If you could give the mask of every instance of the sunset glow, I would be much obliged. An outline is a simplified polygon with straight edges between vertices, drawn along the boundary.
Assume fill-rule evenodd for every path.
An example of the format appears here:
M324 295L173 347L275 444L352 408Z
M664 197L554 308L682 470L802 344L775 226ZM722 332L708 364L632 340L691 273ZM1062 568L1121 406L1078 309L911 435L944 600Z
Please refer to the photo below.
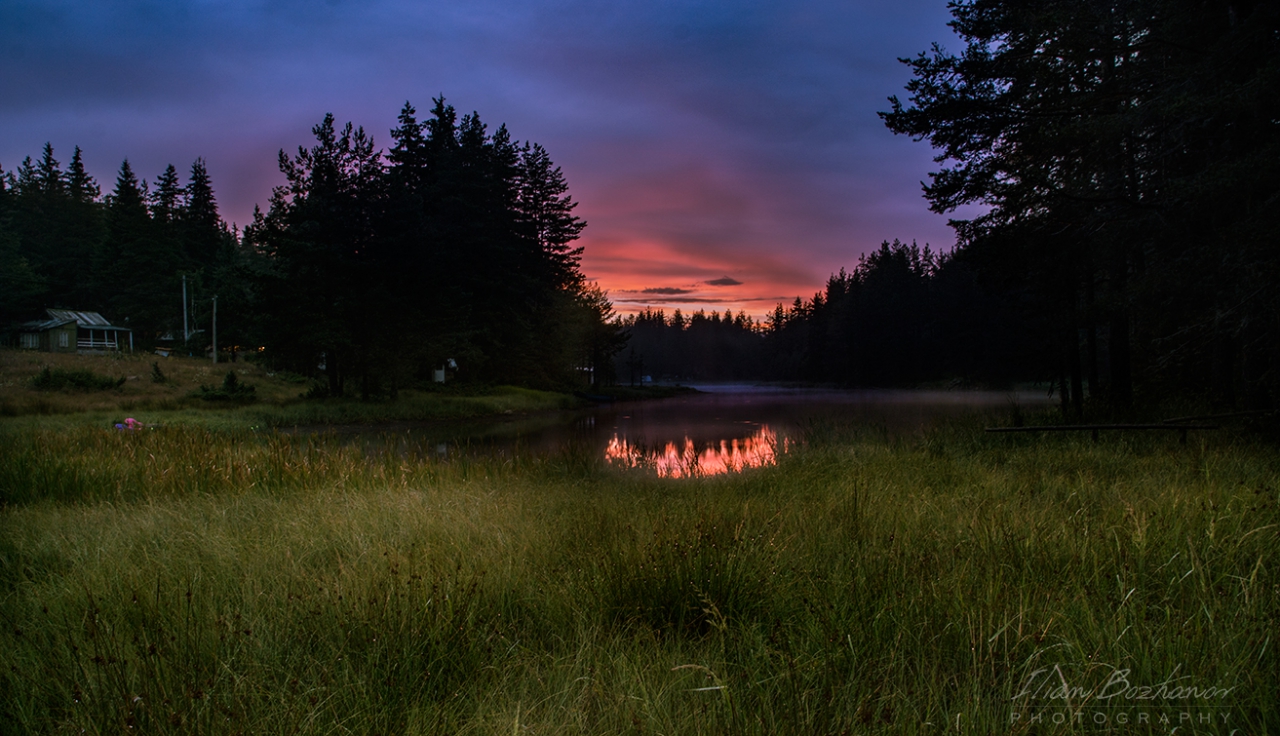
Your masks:
M311 129L328 113L365 129L385 152L406 100L423 116L440 94L463 115L475 111L492 132L505 123L514 143L539 142L562 170L584 221L582 273L606 290L619 316L650 309L745 313L758 320L781 304L811 298L839 268L854 268L861 254L895 238L948 249L955 241L945 215L931 213L921 196L921 181L934 166L930 148L889 132L876 114L911 76L897 60L949 37L946 2L915 0L892 4L817 0L757 3L488 3L482 11L465 4L404 2L216 3L175 0L162 12L144 12L132 3L0 3L0 161L9 173L49 142L64 165L79 145L87 170L107 192L126 157L139 178L153 183L170 163L183 173L198 156L207 163L221 216L243 228L283 181L277 154L313 144Z
M605 450L606 461L615 465L634 468L652 468L659 477L673 478L706 476L737 472L750 468L776 464L778 454L786 452L790 446L789 440L784 437L780 446L775 432L765 425L749 437L722 440L699 450L691 438L685 437L683 442L668 442L659 450L647 451L614 434Z
M588 233L583 239L588 243L582 266L590 278L606 289L617 314L628 315L647 309L662 310L669 314L678 308L687 315L699 310L736 313L743 312L758 320L772 311L776 304L788 305L797 295L808 299L816 285L823 282L828 274L792 263L767 253L756 252L719 255L650 241L620 242L595 242Z

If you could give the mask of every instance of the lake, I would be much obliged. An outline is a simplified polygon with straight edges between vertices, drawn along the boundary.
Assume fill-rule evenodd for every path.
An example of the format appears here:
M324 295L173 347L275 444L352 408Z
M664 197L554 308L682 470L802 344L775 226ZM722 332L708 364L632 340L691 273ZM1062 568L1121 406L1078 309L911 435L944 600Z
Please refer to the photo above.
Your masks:
M647 469L662 476L712 475L772 464L812 425L831 423L864 425L895 437L919 432L945 420L971 415L976 423L986 414L1011 410L1015 404L1025 409L1046 406L1053 401L1044 391L876 390L835 390L736 384L694 384L699 392L661 400L605 404L575 412L450 424L426 424L396 428L404 449L425 447L441 458L464 454L546 454L571 446L602 455L612 465ZM386 448L386 434L380 439L364 438L370 448Z

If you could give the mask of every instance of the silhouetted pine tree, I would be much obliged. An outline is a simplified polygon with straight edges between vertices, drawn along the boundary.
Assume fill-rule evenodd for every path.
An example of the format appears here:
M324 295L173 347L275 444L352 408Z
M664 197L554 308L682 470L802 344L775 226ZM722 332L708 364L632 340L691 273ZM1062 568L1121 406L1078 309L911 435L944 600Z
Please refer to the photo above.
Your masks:
M371 138L349 123L339 132L330 113L312 130L317 143L310 148L300 147L293 158L281 150L278 163L288 182L274 191L268 213L249 227L249 236L266 258L256 276L260 312L269 316L261 330L276 361L306 373L323 363L331 395L343 395L348 377L368 378L370 326L379 315L371 301L376 294L368 263L373 249L373 224L379 203L380 157Z
M12 176L0 170L0 329L13 323L36 316L41 306L40 300L47 288L45 281L35 270L23 252L19 234L14 227L16 196L12 189Z
M145 193L126 159L122 164L115 186L106 203L106 238L93 263L97 287L109 318L118 323L125 323L134 330L134 340L146 345L173 327L180 304L172 299L179 269L182 263L180 254L160 236L148 210Z
M1270 405L1280 388L1275 332L1280 328L1280 262L1274 247L1280 185L1266 164L1280 153L1280 15L1272 2L1212 3L1156 0L1023 3L1010 0L968 0L952 4L953 28L967 44L963 54L949 54L939 47L906 62L913 68L909 105L894 99L884 121L892 130L932 142L943 165L925 191L935 211L948 212L963 204L982 203L986 213L956 225L962 248L984 272L1024 285L1024 295L1051 327L1052 345L1042 359L1057 364L1061 384L1079 412L1086 382L1121 410L1131 405L1136 376L1145 376L1146 385L1207 394L1230 406L1244 393L1251 405Z
M188 182L185 187L183 204L176 213L185 247L185 257L194 269L211 269L217 261L227 235L226 227L219 214L212 183L203 159L198 157L192 165Z

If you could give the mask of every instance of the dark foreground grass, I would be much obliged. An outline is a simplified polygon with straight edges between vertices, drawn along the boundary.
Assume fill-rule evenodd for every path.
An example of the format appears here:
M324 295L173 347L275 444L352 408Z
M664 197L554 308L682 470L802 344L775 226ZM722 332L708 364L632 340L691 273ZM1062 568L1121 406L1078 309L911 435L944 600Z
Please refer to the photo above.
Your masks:
M995 438L958 430L895 443L834 431L818 432L775 467L732 477L672 481L612 471L582 452L528 460L421 460L412 446L375 456L328 439L177 428L137 434L25 429L0 439L0 730L13 733L396 733L1259 733L1280 731L1278 524L1279 465L1274 449L1225 438L1181 446L1172 438L1135 437L1098 445L1072 438Z

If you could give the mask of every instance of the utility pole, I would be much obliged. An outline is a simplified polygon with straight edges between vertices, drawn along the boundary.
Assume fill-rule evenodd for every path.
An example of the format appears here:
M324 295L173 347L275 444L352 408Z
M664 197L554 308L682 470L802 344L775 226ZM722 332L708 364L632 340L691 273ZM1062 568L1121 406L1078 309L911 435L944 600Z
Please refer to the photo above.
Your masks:
M189 341L190 337L187 303L186 276L184 273L182 279L183 320L184 322L184 342Z
M218 361L217 332L217 298L216 294L212 299L212 330L213 362L215 365Z

